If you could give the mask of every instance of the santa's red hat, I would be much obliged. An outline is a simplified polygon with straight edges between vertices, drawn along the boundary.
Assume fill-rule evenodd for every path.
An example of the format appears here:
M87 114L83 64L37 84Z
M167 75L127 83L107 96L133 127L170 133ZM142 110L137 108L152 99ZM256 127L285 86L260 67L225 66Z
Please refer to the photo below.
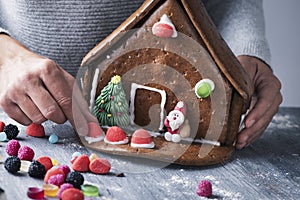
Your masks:
M176 105L174 109L175 110L177 110L183 113L184 116L186 116L186 108L187 110L186 105L183 101L179 101Z

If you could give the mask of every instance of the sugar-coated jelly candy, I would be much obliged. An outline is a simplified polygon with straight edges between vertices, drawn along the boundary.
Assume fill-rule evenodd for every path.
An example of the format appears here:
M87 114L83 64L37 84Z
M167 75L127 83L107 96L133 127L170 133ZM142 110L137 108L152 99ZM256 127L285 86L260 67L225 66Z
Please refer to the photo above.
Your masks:
M32 199L43 199L44 197L44 190L40 188L34 187L29 187L27 191L27 196Z

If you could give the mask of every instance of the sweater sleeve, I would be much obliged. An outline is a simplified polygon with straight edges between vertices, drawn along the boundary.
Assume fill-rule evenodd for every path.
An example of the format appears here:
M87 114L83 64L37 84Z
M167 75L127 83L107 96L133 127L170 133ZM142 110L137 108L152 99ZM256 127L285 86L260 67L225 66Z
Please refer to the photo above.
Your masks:
M264 17L262 0L208 0L206 1L204 0L207 10L222 36L236 56L243 55L248 55L257 57L264 61L270 65L271 58L269 46L266 38L265 31L265 21Z
M5 34L9 35L8 31L0 27L0 34Z

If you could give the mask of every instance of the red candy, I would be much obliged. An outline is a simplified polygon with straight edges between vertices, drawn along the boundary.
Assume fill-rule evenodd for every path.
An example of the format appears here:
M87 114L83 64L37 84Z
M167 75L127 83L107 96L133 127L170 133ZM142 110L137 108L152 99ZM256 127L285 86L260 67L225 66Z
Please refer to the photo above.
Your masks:
M34 149L32 149L29 147L25 145L25 146L20 147L18 151L18 158L19 156L20 160L24 160L31 161L33 160L35 154L33 150Z
M60 200L62 196L62 193L66 190L70 188L73 188L73 185L69 183L65 183L61 185L57 195Z
M72 165L73 170L75 171L82 172L87 172L89 171L89 167L90 161L88 156L86 155L81 155L77 157L74 161Z
M44 199L44 190L40 188L33 187L29 187L27 192L27 196L32 199Z
M91 137L97 138L98 137L104 136L103 130L102 130L98 124L99 123L91 122L88 124L89 130L88 136Z
M173 27L168 24L160 23L158 24L156 24L153 30L154 35L159 36L157 37L167 38L172 37L173 33L174 35L174 31Z
M126 136L122 129L116 126L112 126L114 127L111 127L107 130L106 135L106 140L110 142L117 142L124 141L126 138Z
M45 135L44 127L40 124L37 124L33 123L29 125L26 130L26 134L33 137L44 137Z
M111 165L109 161L103 158L97 158L95 159L90 163L89 168L92 173L97 174L107 174L110 170L111 169Z
M13 139L14 140L11 140L7 143L6 147L6 151L9 156L16 156L18 155L18 151L20 148L21 147L18 141Z
M5 123L1 121L0 122L0 132L3 132L5 125Z
M54 175L61 174L65 176L64 172L60 169L56 167L53 167L47 171L45 176L44 178L44 182L47 183L48 183L49 178Z
M39 163L40 163L45 166L46 171L47 171L53 167L52 161L50 157L46 156L42 156L36 159Z
M196 193L200 196L204 197L208 197L212 196L212 187L211 183L207 180L203 180L199 183Z
M146 130L142 129L139 129L135 131L131 139L131 142L137 144L149 144L153 141L150 135Z
M64 190L61 196L61 200L84 200L84 196L83 191L82 193L79 189L73 188L68 188L70 189L66 189L65 192Z

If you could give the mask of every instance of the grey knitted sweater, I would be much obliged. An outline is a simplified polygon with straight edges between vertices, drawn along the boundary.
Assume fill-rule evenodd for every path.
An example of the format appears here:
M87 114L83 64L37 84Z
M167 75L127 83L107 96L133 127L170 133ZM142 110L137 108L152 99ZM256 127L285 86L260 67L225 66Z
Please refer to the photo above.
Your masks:
M0 0L0 32L6 31L13 37L22 43L34 52L54 60L63 68L73 75L75 75L82 59L84 55L116 28L142 4L144 0L45 0L41 1L35 0ZM222 35L232 50L237 55L250 55L258 57L268 63L270 62L270 54L264 31L264 19L262 7L262 0L203 0L207 9Z

